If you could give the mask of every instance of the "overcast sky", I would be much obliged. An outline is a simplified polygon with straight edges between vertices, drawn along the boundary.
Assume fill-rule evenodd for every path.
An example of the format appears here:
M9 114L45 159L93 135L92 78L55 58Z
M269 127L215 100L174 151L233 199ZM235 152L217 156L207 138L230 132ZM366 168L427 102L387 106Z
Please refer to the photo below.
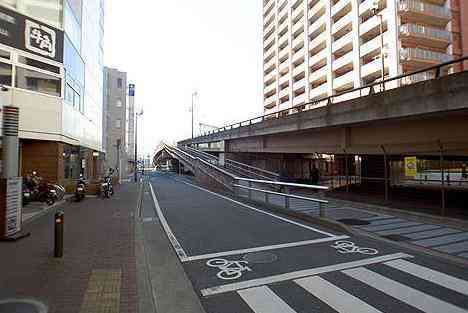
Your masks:
M107 2L105 37L105 65L128 73L129 81L136 84L136 104L144 106L143 134L143 145L146 154L151 153L160 140L173 141L190 137L191 133L190 123L191 115L189 111L192 91L197 90L199 95L195 103L196 127L201 122L211 125L221 125L262 114L262 2L254 0L138 0L131 2L127 0L111 0Z

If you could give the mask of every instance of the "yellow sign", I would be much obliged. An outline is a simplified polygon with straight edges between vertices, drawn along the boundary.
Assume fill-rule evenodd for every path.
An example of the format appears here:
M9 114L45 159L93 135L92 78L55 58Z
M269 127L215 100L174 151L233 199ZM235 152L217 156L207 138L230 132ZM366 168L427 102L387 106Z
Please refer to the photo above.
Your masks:
M416 178L417 176L417 157L406 157L405 160L405 176L410 177Z

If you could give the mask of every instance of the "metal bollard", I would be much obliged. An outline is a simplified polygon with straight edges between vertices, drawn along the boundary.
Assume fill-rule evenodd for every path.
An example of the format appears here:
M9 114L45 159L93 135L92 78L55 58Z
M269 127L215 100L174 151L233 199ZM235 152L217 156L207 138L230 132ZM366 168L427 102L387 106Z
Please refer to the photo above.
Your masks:
M54 257L57 258L61 258L63 255L64 232L64 212L62 211L57 211L55 214L54 224L55 228L54 245Z

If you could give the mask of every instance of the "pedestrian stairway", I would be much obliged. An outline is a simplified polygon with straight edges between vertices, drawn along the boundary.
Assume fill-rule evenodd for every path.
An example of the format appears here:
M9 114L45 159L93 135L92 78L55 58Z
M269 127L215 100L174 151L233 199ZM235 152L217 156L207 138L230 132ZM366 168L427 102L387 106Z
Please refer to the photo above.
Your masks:
M238 295L251 311L257 313L285 313L308 312L369 313L419 312L436 313L468 313L468 281L416 263L401 259L397 259L379 264L342 270L338 272L327 273L269 285L265 285L236 291Z

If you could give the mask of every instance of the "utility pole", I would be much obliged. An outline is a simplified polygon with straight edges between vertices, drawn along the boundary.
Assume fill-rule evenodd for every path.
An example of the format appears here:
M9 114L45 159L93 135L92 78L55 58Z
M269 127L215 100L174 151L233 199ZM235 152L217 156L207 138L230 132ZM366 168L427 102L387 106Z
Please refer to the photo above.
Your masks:
M195 97L199 94L196 91L192 93L191 111L191 124L192 140L194 137L194 97Z
M143 115L143 111L140 112L135 114L135 143L134 160L135 164L134 177L134 181L137 182L138 170L138 158L137 156L138 150L137 146L138 142L138 117L142 115Z

